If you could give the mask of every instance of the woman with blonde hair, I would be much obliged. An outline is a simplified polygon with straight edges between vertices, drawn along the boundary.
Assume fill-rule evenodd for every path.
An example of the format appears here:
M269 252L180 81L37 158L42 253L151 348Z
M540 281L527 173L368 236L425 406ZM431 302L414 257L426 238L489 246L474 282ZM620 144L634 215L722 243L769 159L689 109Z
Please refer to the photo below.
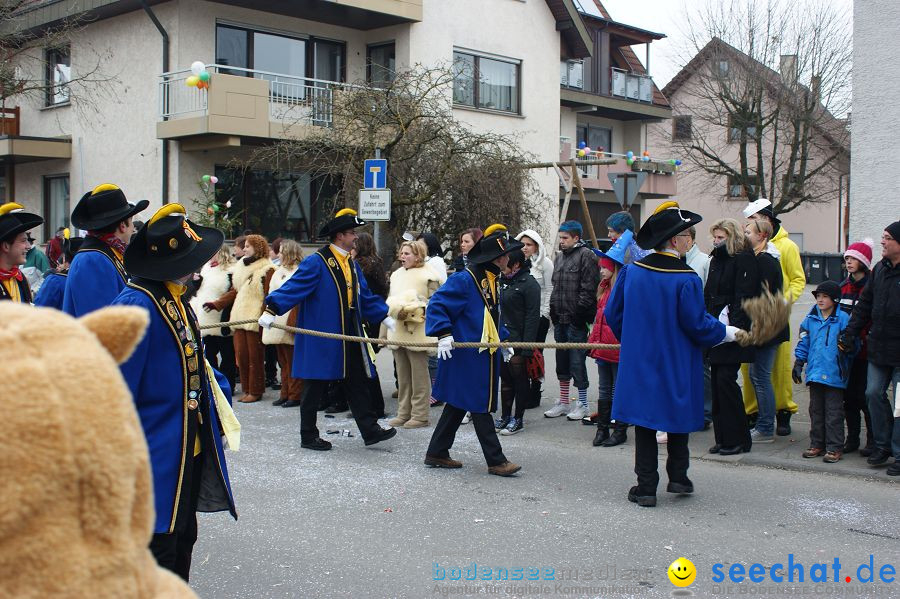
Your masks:
M291 369L293 361L294 334L274 327L262 330L262 341L264 345L276 347L277 360L281 373L281 382L280 397L273 402L273 406L294 407L301 405L300 399L302 388L302 381L291 376ZM296 241L285 239L279 239L279 251L276 257L280 265L274 272L269 284L270 292L280 288L296 271L298 266L303 259L302 247ZM273 324L296 327L298 309L296 306L287 313L276 317Z
M710 226L714 247L712 251L704 297L707 311L726 325L732 325L750 331L752 321L742 308L742 300L760 295L761 289L758 263L753 249L746 240L745 233L739 222L733 219L719 219ZM730 455L751 451L752 442L746 419L740 387L737 382L737 376L741 363L752 363L755 359L755 349L751 347L741 347L736 341L717 345L709 349L707 354L711 367L712 417L715 435L715 444L709 452Z
M231 249L227 244L223 244L216 254L201 268L196 293L189 303L196 314L199 326L217 324L229 320L230 310L218 310L204 311L203 304L217 299L232 287L231 267L236 263ZM205 356L212 366L220 371L228 380L233 390L236 377L236 364L231 329L227 327L201 329L201 336L203 340Z
M397 329L388 332L388 340L395 341L425 342L434 340L425 336L425 310L429 299L439 286L438 274L425 266L429 251L422 241L411 242L407 241L401 244L399 254L401 265L390 277L390 293L387 299L389 315L397 320ZM426 348L413 348L393 346L398 382L398 415L389 421L390 425L414 428L429 426L429 400L431 393L431 381L428 369L428 353Z

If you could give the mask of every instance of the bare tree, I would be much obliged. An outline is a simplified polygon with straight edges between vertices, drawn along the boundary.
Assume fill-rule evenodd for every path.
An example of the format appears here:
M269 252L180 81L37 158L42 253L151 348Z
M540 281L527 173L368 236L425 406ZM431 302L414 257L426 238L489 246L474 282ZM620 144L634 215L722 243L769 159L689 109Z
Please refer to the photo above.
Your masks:
M839 186L839 173L849 167L849 132L846 122L833 116L849 113L852 42L849 15L829 1L787 2L780 0L729 0L708 3L693 10L687 24L683 79L668 84L683 87L683 103L691 107L692 122L690 134L675 135L673 141L701 170L714 179L727 176L729 188L741 189L751 201L765 195L772 201L774 213L789 213L804 204L832 202Z
M113 54L111 48L97 49L82 32L89 21L83 13L40 27L25 26L25 14L35 3L31 0L0 0L0 108L6 109L9 104L29 100L43 104L48 97L64 98L80 110L96 110L98 98L114 94L111 84L117 80L116 76L105 72L104 67ZM54 59L67 54L74 41L78 41L74 64L65 64Z
M475 132L453 117L451 92L454 79L453 68L426 68L418 66L396 73L392 81L373 83L360 82L334 92L332 126L319 128L309 136L281 141L256 150L246 166L306 171L311 177L329 179L338 191L329 197L319 198L321 219L327 218L338 205L356 206L358 190L363 187L363 160L374 157L377 148L388 161L389 185L392 191L393 216L390 225L396 234L408 229L433 231L440 238L453 238L463 229L496 221L504 222L513 229L538 220L536 187L528 170L520 167L528 160L513 138L490 132Z

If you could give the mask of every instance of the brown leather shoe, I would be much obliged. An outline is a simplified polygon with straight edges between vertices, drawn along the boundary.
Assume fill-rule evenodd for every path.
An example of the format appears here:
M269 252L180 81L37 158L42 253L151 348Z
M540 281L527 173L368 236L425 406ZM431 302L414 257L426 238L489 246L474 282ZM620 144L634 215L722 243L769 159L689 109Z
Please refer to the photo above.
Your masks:
M502 464L494 466L490 466L488 469L489 473L498 476L509 477L521 470L521 466L515 464L508 461Z
M454 469L461 468L463 464L461 462L448 457L442 457L426 455L424 462L427 466L439 468L447 468Z
M257 402L261 400L261 396L250 395L246 395L240 399L239 398L239 402L244 403L252 403Z

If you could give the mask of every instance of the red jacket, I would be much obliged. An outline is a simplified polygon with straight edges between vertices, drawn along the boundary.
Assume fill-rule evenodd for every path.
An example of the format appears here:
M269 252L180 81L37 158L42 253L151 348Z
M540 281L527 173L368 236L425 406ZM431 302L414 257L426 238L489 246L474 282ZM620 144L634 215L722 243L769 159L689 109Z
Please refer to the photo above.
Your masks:
M607 285L598 299L597 304L597 312L595 317L593 326L588 339L588 343L619 344L619 340L615 336L605 319L604 312L606 304L611 292L611 288ZM613 363L619 363L619 349L596 349L591 351L590 355L594 358Z
M839 304L841 309L847 313L852 314L853 308L858 301L862 291L869 279L868 272L863 278L858 281L854 281L852 277L848 276L841 284L841 298ZM864 327L859 337L861 346L859 351L856 355L856 359L865 361L867 357L866 344L866 338L871 324Z

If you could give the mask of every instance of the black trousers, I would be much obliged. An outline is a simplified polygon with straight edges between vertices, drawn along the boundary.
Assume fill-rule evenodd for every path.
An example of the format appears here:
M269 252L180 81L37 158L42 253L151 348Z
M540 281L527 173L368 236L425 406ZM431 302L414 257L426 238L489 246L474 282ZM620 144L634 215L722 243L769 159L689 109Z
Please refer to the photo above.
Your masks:
M200 489L200 484L205 451L194 458L189 482L182 489L182 493L189 492L189 500L177 514L175 528L173 533L154 533L149 547L159 565L175 573L187 582L189 578L193 547L197 539L198 531L196 514Z
M203 337L205 356L212 366L224 375L227 379L232 388L233 394L236 381L237 371L233 339L229 336L210 336Z
M446 403L436 426L426 454L437 457L449 457L449 451L453 444L456 433L467 411ZM499 439L495 431L492 415L488 413L473 413L471 415L471 421L474 427L488 466L494 466L504 464L507 460L502 451Z
M748 452L752 444L740 388L737 382L737 375L740 368L740 363L728 364L711 364L712 418L716 443L722 447L729 447L741 446Z
M384 397L382 392L380 379L376 373L375 377L369 380L369 384L370 396L372 404L372 408L378 417L384 417L385 413L385 404Z
M635 425L634 429L635 439L635 472L638 484L638 495L655 495L659 480L658 467L658 447L655 430ZM669 481L683 483L688 482L687 474L689 463L688 433L673 433L669 432L666 446L668 454L666 469Z
M528 376L525 357L520 355L514 355L509 362L501 362L500 374L501 384L500 388L502 407L502 417L507 418L513 414L513 404L515 404L514 418L522 419L531 397L530 381Z
M338 388L337 392L345 397L362 436L365 441L379 431L380 427L377 422L378 416L373 406L371 395L371 380L367 375L359 343L349 344L347 351L347 378L334 382ZM319 432L316 426L317 414L320 403L326 395L331 381L309 379L304 381L304 393L301 406L301 438L303 442L313 441L319 437Z
M266 384L277 381L277 371L278 363L276 346L272 345L265 345L265 380Z
M861 413L865 420L866 428L866 446L874 446L870 417L865 396L867 384L867 377L868 363L866 359L861 359L857 357L852 364L847 388L844 393L844 409L847 426L847 442L858 442L861 432Z

